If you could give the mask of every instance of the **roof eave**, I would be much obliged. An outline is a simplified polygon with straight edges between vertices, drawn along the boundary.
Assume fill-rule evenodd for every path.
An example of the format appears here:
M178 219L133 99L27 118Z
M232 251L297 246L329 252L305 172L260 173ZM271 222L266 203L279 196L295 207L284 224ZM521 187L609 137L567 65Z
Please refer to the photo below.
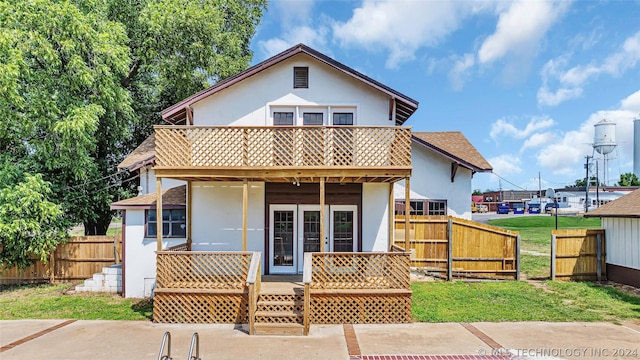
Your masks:
M470 163L454 155L450 154L450 153L419 138L412 134L412 139L421 145L430 149L453 161L466 168L477 173L479 172L484 173L488 172L492 172L493 168L481 168Z
M168 122L173 123L180 122L186 118L186 107L209 96L214 93L227 88L272 66L300 53L304 53L328 65L373 87L378 90L387 94L397 102L399 102L402 110L402 114L400 118L396 115L396 125L402 125L417 109L419 103L415 100L335 60L303 44L299 44L255 65L240 73L223 80L214 85L191 96L169 107L161 112L162 119Z

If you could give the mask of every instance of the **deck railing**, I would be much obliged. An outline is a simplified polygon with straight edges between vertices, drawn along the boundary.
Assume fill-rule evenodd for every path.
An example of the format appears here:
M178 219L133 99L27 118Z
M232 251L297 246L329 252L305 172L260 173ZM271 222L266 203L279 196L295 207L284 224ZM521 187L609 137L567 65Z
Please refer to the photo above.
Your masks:
M379 167L402 168L411 166L411 130L407 127L390 127L338 126L334 127L310 126L273 126L251 127L225 126L155 126L156 168L195 168L199 167L214 168L302 168L374 168Z
M259 295L261 290L261 252L254 252L252 256L247 279L248 293L248 312L249 310L248 318L249 334L252 335L255 333L255 317Z
M305 314L304 323L305 333L308 333L309 323L326 324L357 323L405 323L411 321L411 298L409 253L391 252L389 253L306 253L303 279L305 286Z
M154 292L154 303L153 316L155 322L170 323L247 323L248 311L248 279L254 253L248 252L205 252L183 251L158 251L156 258L156 288Z

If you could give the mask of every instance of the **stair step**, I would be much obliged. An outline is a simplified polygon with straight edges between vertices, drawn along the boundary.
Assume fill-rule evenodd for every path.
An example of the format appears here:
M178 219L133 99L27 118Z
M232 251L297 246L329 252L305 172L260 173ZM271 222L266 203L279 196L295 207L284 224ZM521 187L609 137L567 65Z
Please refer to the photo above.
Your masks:
M262 305L267 306L304 306L304 301L297 301L293 300L287 301L268 301L258 300L258 306Z
M254 323L254 330L255 335L290 335L300 336L304 335L304 327L302 324L292 323Z
M263 317L284 318L296 318L301 317L304 315L303 311L256 311L255 314L256 318L259 317Z

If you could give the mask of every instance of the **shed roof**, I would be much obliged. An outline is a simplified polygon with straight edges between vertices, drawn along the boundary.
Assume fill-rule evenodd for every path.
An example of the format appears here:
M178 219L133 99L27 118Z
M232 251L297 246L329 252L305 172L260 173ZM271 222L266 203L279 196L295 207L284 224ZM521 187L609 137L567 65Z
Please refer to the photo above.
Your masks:
M115 202L111 204L111 210L132 209L155 209L156 203L156 193L154 192ZM179 186L167 189L162 192L162 202L163 208L180 208L186 206L186 185Z
M118 165L118 169L126 169L130 171L134 171L141 167L154 161L155 159L155 134L153 134L146 139L135 149Z
M638 189L621 197L584 214L585 217L615 217L636 218L640 217L640 189Z
M300 53L305 54L334 68L386 94L392 99L396 101L396 108L395 121L397 125L401 125L418 109L418 102L411 98L343 64L303 44L298 44L266 60L255 65L236 75L220 81L214 85L179 102L162 111L162 116L163 120L173 123L178 123L184 121L187 117L187 110L190 105L216 93L252 76L257 74L266 69L292 57Z
M413 132L412 137L415 142L437 152L462 166L467 168L475 172L490 172L493 170L491 165L477 150L460 131L452 131L450 132Z

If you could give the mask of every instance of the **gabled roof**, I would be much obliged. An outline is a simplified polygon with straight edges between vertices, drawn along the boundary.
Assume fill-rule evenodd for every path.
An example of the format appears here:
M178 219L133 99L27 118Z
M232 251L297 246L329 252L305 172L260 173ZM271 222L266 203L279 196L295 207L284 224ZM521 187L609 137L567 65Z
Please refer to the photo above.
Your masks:
M147 164L152 163L155 159L155 134L153 134L144 141L121 162L118 166L118 170L126 169L129 171L134 171Z
M419 144L436 152L448 158L452 161L475 172L490 172L493 170L491 165L466 138L460 131L453 131L451 132L412 132L412 140Z
M156 193L154 192L115 202L111 204L111 210L130 209L155 209L156 203ZM180 208L186 206L186 185L183 185L175 187L163 191L162 196L162 205L164 209L171 208Z
M188 107L195 103L254 75L268 68L292 57L298 54L305 54L322 62L345 74L363 82L372 87L386 94L392 99L396 100L396 125L402 125L417 109L419 105L417 101L341 63L303 44L298 44L262 62L257 64L238 74L223 80L210 87L183 100L162 111L162 116L163 120L173 123L178 123L184 121L187 116L186 112Z
M621 197L584 214L585 217L615 217L636 218L640 217L640 189L638 189Z

